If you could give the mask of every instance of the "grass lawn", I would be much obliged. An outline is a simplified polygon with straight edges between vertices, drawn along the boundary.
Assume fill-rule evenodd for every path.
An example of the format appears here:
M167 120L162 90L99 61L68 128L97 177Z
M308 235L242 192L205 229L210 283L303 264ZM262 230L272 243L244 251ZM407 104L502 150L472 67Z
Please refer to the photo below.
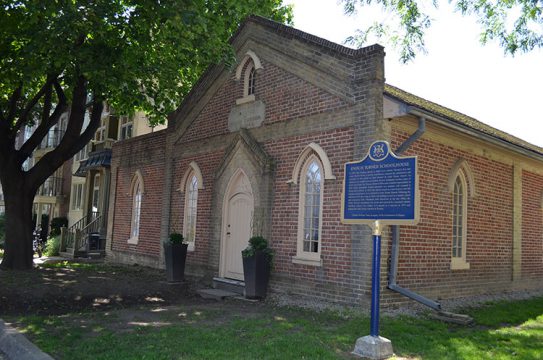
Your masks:
M105 312L101 311L52 316L28 316L5 318L27 334L34 343L57 359L350 359L356 338L369 334L369 318L354 313L320 312L290 308L279 308L264 304L249 304L238 301L228 301L221 303L163 307L151 306ZM381 335L390 339L397 357L412 359L543 359L543 297L529 300L491 303L479 308L465 309L477 322L473 327L465 327L442 323L424 316L382 317L381 322Z

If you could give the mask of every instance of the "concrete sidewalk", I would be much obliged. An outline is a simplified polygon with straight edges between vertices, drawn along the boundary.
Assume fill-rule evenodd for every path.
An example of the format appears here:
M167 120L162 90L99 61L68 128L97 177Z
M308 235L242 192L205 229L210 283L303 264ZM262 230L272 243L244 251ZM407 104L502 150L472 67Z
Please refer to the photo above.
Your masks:
M42 351L32 343L23 335L11 327L5 324L3 320L0 319L0 359L6 358L6 360L53 360L52 357Z

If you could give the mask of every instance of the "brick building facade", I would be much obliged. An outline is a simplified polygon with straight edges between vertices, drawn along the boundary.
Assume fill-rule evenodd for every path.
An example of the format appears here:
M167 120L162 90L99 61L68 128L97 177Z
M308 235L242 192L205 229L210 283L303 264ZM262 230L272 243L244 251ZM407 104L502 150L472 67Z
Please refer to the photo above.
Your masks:
M366 226L341 224L340 217L344 162L362 159L373 140L385 139L396 149L416 133L418 137L403 154L418 156L421 199L420 223L416 226L402 226L399 231L396 283L428 297L439 298L539 287L543 284L543 150L467 117L384 83L384 49L376 44L356 51L258 17L250 17L231 40L239 61L233 69L217 66L210 68L168 121L168 129L115 144L111 164L112 178L106 255L114 261L163 267L162 242L173 231L183 232L190 242L186 272L210 282L212 278L242 279L240 252L251 234L263 234L276 252L270 290L280 296L308 297L314 301L364 306L370 302L371 274L371 230ZM393 239L388 227L383 236L382 287L386 289ZM402 302L404 298L391 291L383 291L384 303Z

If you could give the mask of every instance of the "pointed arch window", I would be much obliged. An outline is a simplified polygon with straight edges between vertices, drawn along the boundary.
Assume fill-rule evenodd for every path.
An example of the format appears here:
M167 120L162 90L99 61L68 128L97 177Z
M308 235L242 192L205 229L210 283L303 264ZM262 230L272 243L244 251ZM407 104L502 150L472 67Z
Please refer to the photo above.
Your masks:
M132 205L131 212L131 216L130 237L127 243L133 244L137 244L139 239L140 227L141 213L143 193L143 183L141 175L139 172L136 172L132 182L131 191Z
M203 189L203 178L199 166L194 161L189 164L188 168L183 177L178 191L184 193L184 202L183 235L188 244L188 251L194 251L197 237L197 215L199 190Z
M254 95L255 91L256 83L256 70L253 63L248 67L247 78L247 91L246 96Z
M321 262L322 232L322 223L324 180L324 170L322 162L316 154L310 154L304 162L299 174L300 187L299 192L299 213L297 245L297 253L293 262L302 264L320 266Z
M462 270L469 269L470 265L467 261L467 247L468 243L467 239L468 229L468 197L474 195L473 177L466 162L463 160L453 168L455 170L450 174L449 181L449 187L452 197L452 230L451 253L451 270Z
M198 179L193 172L189 176L186 186L185 197L184 225L183 230L183 234L185 239L189 244L190 251L194 249L196 234L197 205L198 199Z
M259 72L262 68L262 64L259 58L253 51L249 50L245 55L238 65L236 72L236 80L238 81L243 80L243 92L242 97L236 100L236 104L239 105L246 103L255 101L255 96L257 81L257 76Z

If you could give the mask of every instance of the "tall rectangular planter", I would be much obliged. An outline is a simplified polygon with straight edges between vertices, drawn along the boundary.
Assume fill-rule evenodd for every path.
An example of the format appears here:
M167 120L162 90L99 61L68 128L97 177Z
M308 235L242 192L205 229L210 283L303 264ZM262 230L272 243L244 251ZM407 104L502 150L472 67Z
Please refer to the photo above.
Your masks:
M181 282L184 278L184 274L187 251L188 244L179 244L163 243L167 281L170 282Z
M270 274L270 270L271 266L267 254L257 251L254 256L248 257L243 257L243 263L245 287L245 297L252 299L260 299L266 297Z

